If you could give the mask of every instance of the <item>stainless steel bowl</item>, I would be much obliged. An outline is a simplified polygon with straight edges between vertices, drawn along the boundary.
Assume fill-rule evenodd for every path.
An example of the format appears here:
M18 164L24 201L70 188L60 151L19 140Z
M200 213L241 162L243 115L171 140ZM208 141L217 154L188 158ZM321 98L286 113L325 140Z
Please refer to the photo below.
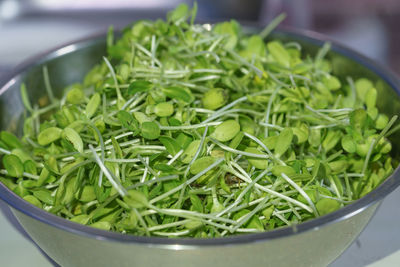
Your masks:
M287 227L263 233L212 239L172 239L152 237L141 237L100 230L74 223L51 214L31 205L0 183L0 197L9 204L23 227L46 253L62 266L145 266L149 267L206 266L307 266L326 266L342 253L357 237L372 217L382 199L400 185L400 171L398 167L393 174L375 190L356 202L328 215L311 220L293 227ZM16 70L0 87L0 128L17 132L20 130L23 107L20 97L19 88L22 82L28 86L31 99L36 102L45 92L42 71L44 65L48 66L52 86L58 96L65 86L82 80L85 73L95 64L100 61L105 52L105 35L89 38L56 49L33 59ZM378 106L388 115L400 114L400 83L391 72L359 54L331 41L332 49L328 56L332 59L335 73L340 76L367 77L376 82L379 93ZM300 43L307 54L314 55L324 42L329 41L326 37L310 32L287 30L280 30L273 33L272 37L287 41L295 41ZM399 158L400 135L392 136L394 157Z

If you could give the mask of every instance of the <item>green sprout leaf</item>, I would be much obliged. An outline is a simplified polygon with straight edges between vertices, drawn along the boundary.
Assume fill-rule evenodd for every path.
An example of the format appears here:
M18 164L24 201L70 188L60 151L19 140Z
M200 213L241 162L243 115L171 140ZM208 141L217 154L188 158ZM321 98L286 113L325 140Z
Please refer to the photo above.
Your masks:
M221 124L217 126L217 127L211 136L219 141L224 142L228 141L232 139L239 133L240 129L240 125L237 121L233 120L227 120Z
M275 148L275 153L277 157L279 157L285 153L289 148L292 143L293 137L293 132L291 128L286 128L279 134Z
M38 136L38 143L43 146L45 146L54 142L61 138L61 137L63 130L59 128L55 127L49 127L40 132L40 133Z
M21 161L17 156L10 154L11 155L6 155L4 156L2 161L5 168L10 176L15 177L21 178L22 176L24 171L24 167Z
M169 154L170 153L172 155L176 155L181 149L181 147L179 143L174 139L166 136L160 136L159 139L160 141L165 147Z
M189 104L194 101L194 97L191 92L191 91L186 88L178 87L165 87L167 88L162 88L162 92L168 97L173 100L178 100L183 102Z
M158 125L154 122L143 122L141 125L141 135L146 139L152 140L157 139L160 135L160 129Z

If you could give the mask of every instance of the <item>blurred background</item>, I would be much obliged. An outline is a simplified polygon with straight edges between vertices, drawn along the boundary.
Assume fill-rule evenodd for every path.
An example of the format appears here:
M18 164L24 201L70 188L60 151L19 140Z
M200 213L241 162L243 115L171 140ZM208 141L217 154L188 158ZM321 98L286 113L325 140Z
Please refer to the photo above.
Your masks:
M233 18L241 22L264 25L278 14L284 12L288 15L283 25L320 32L380 62L400 74L400 35L397 30L400 23L400 0L338 0L332 1L306 0L199 0L198 21L209 21L213 22ZM36 54L77 39L98 33L105 32L109 25L120 28L135 20L145 18L152 19L165 17L166 12L181 2L191 3L194 1L163 0L45 0L0 0L0 79L21 62ZM383 204L375 217L361 236L332 266L365 266L391 254L391 259L398 266L400 260L400 253L392 254L400 249L400 213L397 206L400 201L400 190L396 190ZM52 266L31 243L27 242L24 237L14 229L19 225L12 217L4 204L0 203L0 207L7 216L0 215L0 260L2 266ZM374 266L390 266L387 260L385 264L376 262Z

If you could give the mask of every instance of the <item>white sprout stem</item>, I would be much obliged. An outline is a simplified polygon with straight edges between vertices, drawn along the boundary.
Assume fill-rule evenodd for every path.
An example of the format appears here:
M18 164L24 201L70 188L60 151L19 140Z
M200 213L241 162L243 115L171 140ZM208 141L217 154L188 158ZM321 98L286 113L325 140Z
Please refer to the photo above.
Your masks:
M347 177L364 177L365 175L366 174L360 173L346 173ZM345 175L341 174L337 176L341 178L345 177Z
M256 137L249 134L245 132L244 135L249 138L256 142L259 145L267 152L270 157L276 161L277 161L282 165L286 166L285 162L284 162L278 158L276 158L273 154L262 141L257 138Z
M290 222L280 214L274 211L272 215L275 216L281 220L286 224L289 226L291 225L291 222Z
M351 108L342 108L340 109L318 109L315 111L322 112L333 113L337 112L335 113L347 112L351 112L355 109Z
M96 152L91 145L89 145L89 149L90 149L93 155L96 162L105 175L108 179L111 184L117 191L121 196L125 196L127 193L126 189L121 186L123 185L119 185L116 180L108 169L104 164L99 157Z
M281 23L286 17L286 15L287 14L283 13L273 19L259 34L259 36L263 39L264 39Z
M133 146L128 149L148 149L159 150L163 151L167 149L163 146L153 145L136 145L138 146ZM123 143L120 144L120 147L130 146L131 145L137 143L136 140L134 140L135 142L133 143L130 141Z
M193 129L202 128L210 126L216 126L222 123L223 122L211 122L207 123L203 122L203 123L191 125L175 126L165 126L159 125L160 130L186 130Z
M130 110L128 111L132 112L135 112L137 109L142 107L142 105L136 106L148 95L145 93L140 96L134 101L133 102L128 104L127 106ZM126 107L124 108L124 106L120 109L125 109Z
M232 50L228 50L228 52L242 64L245 66L246 66L253 70L257 75L257 76L262 77L263 73L261 70L254 65L250 63L245 59L238 54Z
M161 146L151 145L139 145L137 146L131 147L130 149L138 148L145 149L153 149L157 150L157 149L161 150L165 150L165 147ZM124 147L134 145L140 142L140 140L139 139L136 139L132 140L125 142L119 144L120 147ZM113 149L113 146L111 145L107 146L106 145L103 149L104 151ZM94 148L96 152L98 152L102 150L101 146L99 147ZM84 153L89 153L90 151L91 150L88 149L84 150Z
M115 163L133 163L140 162L140 160L138 159L119 159L105 158L104 161Z
M341 103L342 98L342 94L339 94L338 97L337 97L335 102L332 108L333 109L337 109L337 108L339 104L340 103Z
M118 166L116 169L115 167L115 176L118 178L120 178L120 169ZM111 153L111 157L115 159L116 157L116 155L115 150L112 150ZM118 179L120 180L122 179ZM104 163L104 160L103 161Z
M326 55L330 49L331 47L331 43L329 42L325 42L323 46L317 53L315 60L315 62L318 62L322 60Z
M154 229L159 230L168 228L182 225L191 221L193 221L190 219L187 219L180 221L163 225L160 225L149 228L149 232L150 231ZM213 222L211 219L207 220L199 218L196 218L196 220L201 222L207 224L214 226L218 228L229 230L230 228L227 226L217 223ZM190 218L193 216L187 216L186 217ZM184 215L180 217L185 217L185 215Z
M248 213L244 216L238 219L240 220L236 221L238 222L231 230L232 234L234 232L241 226L245 223L254 215L262 209L266 208L268 206L272 204L268 203L266 205L266 202L270 199L268 196L264 198L264 200L259 203L252 211Z
M236 167L239 172L240 172L243 177L245 177L245 181L248 183L251 183L252 181L252 179L248 174L240 165L235 162L231 162L231 166Z
M305 105L305 108L309 110L322 118L323 118L329 121L333 122L337 122L338 120L335 119L326 115L321 112L318 111L314 109L308 105Z
M105 57L103 57L103 59L105 62L107 66L108 67L115 84L117 95L118 99L123 99L121 94L118 82L116 76L115 72L111 64L107 58Z
M154 62L156 51L156 46L155 35L153 34L151 38L151 67L154 67Z
M40 109L37 109L32 112L32 117L39 117L37 116L45 113L51 110L60 106L60 104L57 100L53 100L55 101L51 104Z
M193 43L193 47L198 46L205 43L209 43L218 39L222 37L220 36L210 36L212 37L203 38ZM206 25L210 27L206 30L211 30L211 26L208 24ZM204 25L201 26L204 27Z
M278 77L285 77L289 76L289 77L291 76L294 80L294 78L303 80L309 82L313 83L311 82L313 81L308 78L304 76L296 74L288 73L275 73L275 76Z
M192 110L198 113L214 113L214 111L212 110L201 108L189 108Z
M215 144L213 143L207 147L206 154L209 155L211 154L211 152L215 146Z
M322 125L315 126L311 126L310 129L317 129L330 128L338 126L338 124L336 123L332 124Z
M381 132L377 138L372 140L372 141L365 159L362 170L362 174L364 175L366 170L368 166L368 163L372 154L372 152L375 146L380 140L387 132L396 120L397 120L398 116L396 115L392 117L392 118ZM361 183L360 184L361 186Z
M247 100L248 98L249 97L245 96L234 101L222 108L216 111L215 112L215 113L205 120L202 122L205 123L209 122L213 120L219 116L219 114L232 107L239 103Z
M293 87L297 87L297 85L294 79L292 74L289 74L289 78Z
M254 93L249 94L249 96L256 96L268 94L272 94L274 90L270 89L266 89L266 90L259 91Z
M212 43L208 49L208 51L212 52L219 43L222 42L223 38L224 40L225 38L224 36L220 36L219 38Z
M84 161L74 165L63 174L54 184L58 186L63 181L65 181L66 177L76 170L76 169L80 168L80 167L92 162L94 160L86 160Z
M161 195L150 200L149 203L152 204L169 196L182 189L183 187L188 185L192 183L202 176L204 174L210 170L214 168L223 162L225 160L222 158L220 158L212 164L205 169L194 176L190 179L176 187L169 191Z
M193 69L192 72L195 73L212 73L221 74L225 73L225 71L220 69Z
M394 115L381 132L377 138L375 144L379 143L380 139L384 137L395 122L397 120L398 116L396 115Z
M238 223L234 220L229 219L221 217L217 217L211 214L206 214L193 211L178 209L167 209L159 208L155 206L151 205L149 205L149 207L157 212L162 213L167 215L183 217L184 218L195 218L199 217L200 218L211 219L215 221L219 221L232 224Z
M39 179L39 176L32 174L24 172L23 173L22 175L25 177L37 180ZM2 174L7 175L9 174L7 170L3 169L1 169L0 172Z
M148 228L145 221L144 220L142 216L137 210L136 208L131 209L133 210L135 214L138 218L140 223L143 227L145 229L146 235L148 235L149 237L150 234L148 230Z
M205 81L217 79L221 78L220 77L219 75L207 75L209 76L205 76L197 78L190 80L188 81L192 83L193 83Z
M135 73L136 72L153 73L158 75L161 74L169 75L170 74L175 75L179 74L180 75L185 75L190 74L190 70L184 69L186 70L163 70L159 68L143 68L138 67L134 68Z
M338 198L330 196L328 196L323 194L319 194L320 197L325 198L332 199L345 204L353 203L354 201L352 200L348 201Z
M216 191L216 186L214 186L216 185L212 186L211 191L213 203L214 205L219 204L220 204L218 200L217 194Z
M151 227L148 228L148 229L150 232L164 229L168 229L169 228L183 225L191 221L190 219L187 219L183 220L171 223L159 225ZM164 231L163 233L165 233Z
M195 89L200 92L203 93L207 92L210 89L206 87L197 84L187 83L189 82L184 82L177 80L169 80L165 82L168 84L174 84L189 87L187 88Z
M226 197L223 203L221 204L224 206L226 206L229 202L229 200L230 202L235 195L234 193L229 194L231 195L226 196Z
M250 157L256 158L267 159L271 158L269 155L257 154L243 151L237 150L223 144L216 140L212 138L209 139L217 145L224 150L237 154Z
M139 96L136 100L129 105L130 110L131 109L137 106L141 101L147 97L147 95L148 94L144 93L143 94Z
M169 176L165 176L158 178L156 178L142 182L137 183L130 186L126 189L132 189L147 185L150 185L154 183L166 181L178 179L179 177L179 175L167 175Z
M138 158L149 172L154 176L158 178L158 174L150 167L148 163L144 158L139 155L137 155Z
M160 76L159 74L155 74L151 73L150 74L137 72L134 68L133 71L135 78L140 78L155 79L160 78ZM170 75L165 75L165 74L161 72L163 74L163 78L172 79L181 79L185 77L185 75L184 74Z
M149 169L148 169L146 165L145 164L145 169L143 173L143 175L140 181L142 183L144 183L146 179L148 172ZM149 161L148 160L148 156L145 161L146 161L146 162L148 166Z
M134 43L134 47L135 46L146 55L153 60L154 60L155 63L160 67L162 67L162 63L157 59L158 58L152 57L151 51L150 53L146 48L141 45L137 43Z
M331 186L332 186L335 193L340 199L341 197L341 195L339 191L335 182L332 177L329 177L329 179Z
M230 210L230 213L236 212L245 208L248 207L252 206L259 203L266 198L264 197L257 199L252 201L248 203L245 203L235 207Z
M219 113L217 117L214 117L214 119L219 118L225 115L227 115L233 113L247 113L252 114L258 116L262 116L263 114L263 113L248 109L231 109Z
M272 128L280 131L284 130L284 128L280 126L268 123L262 122L258 123L262 126L269 127L267 128Z
M333 154L326 159L326 162L330 162L332 161L341 155L342 155L343 151L344 150L339 150L339 151Z
M125 132L125 133L118 135L114 137L115 139L116 140L117 140L124 137L130 136L134 134L133 132ZM109 139L105 141L104 144L106 145L112 142L112 139ZM137 140L138 143L139 141L139 139L136 139L135 141ZM132 139L131 141L133 141Z
M200 154L203 148L204 141L205 141L208 130L208 126L206 126L206 127L203 134L198 148L194 156L190 162L189 163L184 173L184 180L186 180L187 174L188 174L191 167L196 160ZM182 191L181 189L180 195L178 201L178 203L181 203L183 199L185 190L186 190L186 186L183 186Z
M287 196L270 189L264 186L257 184L254 186L258 188L261 190L277 197L283 199L296 205L310 212L311 213L313 213L313 209L301 202L291 198Z
M48 95L49 99L51 103L54 103L55 99L53 93L50 81L48 70L47 66L44 66L42 70L43 70L43 75L45 86L46 91Z
M33 126L35 131L35 135L38 136L40 131L40 116L35 116L33 119ZM33 107L34 113L38 110L38 106L36 105L34 105L34 109Z
M127 101L125 103L121 108L121 110L125 110L131 103L137 99L137 94L134 95L134 96ZM117 111L114 112L117 113Z
M95 131L98 136L100 144L101 157L101 161L104 162L105 157L105 153L104 142L103 138L98 128L93 124L91 126ZM102 184L103 172L104 171L100 171L98 185L100 188Z
M11 152L7 150L0 147L0 153L6 154L7 155L11 154Z
M365 174L366 169L367 169L370 158L372 154L373 149L376 143L376 139L373 139L368 150L363 166L362 171L362 172L360 173Z
M298 201L287 196L272 190L267 187L261 185L256 183L255 186L255 187L276 197L283 199L296 205L312 213L313 211L311 208L304 204ZM245 177L233 169L229 169L230 172L235 175L239 178L248 183L252 181L250 179L250 181Z
M200 142L199 146L194 156L190 162L189 163L184 173L184 178L186 178L189 171L191 167L198 157L203 149L203 145L208 131L208 126L206 126L206 127L203 134L201 139Z
M314 204L310 198L300 186L299 186L291 179L284 173L281 173L282 178L283 178L304 197L310 206L313 210L314 214L318 215L318 212Z
M348 199L352 200L353 198L353 190L351 188L349 180L347 175L345 172L343 173L345 182L347 195Z
M283 214L293 212L293 210L300 211L298 210L302 210L298 207L296 207L292 209L288 208L290 209L280 210L274 211L273 214L275 213L276 214Z
M286 88L290 88L290 85L287 84L278 79L272 72L266 71L266 72L271 79L280 86Z
M182 148L175 156L168 161L167 165L170 165L174 162L183 154L184 150Z
M275 97L281 88L279 85L274 91L270 97L268 101L267 108L264 121L265 121L266 124L269 124L269 120L272 104L274 100ZM265 137L268 137L268 127L266 127L265 130Z

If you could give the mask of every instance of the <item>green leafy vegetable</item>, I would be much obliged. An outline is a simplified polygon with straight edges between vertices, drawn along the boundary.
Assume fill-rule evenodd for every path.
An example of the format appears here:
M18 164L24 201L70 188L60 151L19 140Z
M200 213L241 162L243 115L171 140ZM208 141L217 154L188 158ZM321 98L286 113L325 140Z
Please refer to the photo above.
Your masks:
M193 23L198 8L182 4L167 14L167 21L137 21L123 31L117 39L111 26L106 36L107 53L87 74L83 81L66 87L60 101L53 96L48 68L43 69L47 95L41 96L36 104L29 100L28 90L36 90L22 85L20 90L22 102L26 109L21 139L6 131L0 132L0 181L29 203L71 221L100 229L147 236L210 238L260 232L297 224L335 211L365 195L378 186L391 174L398 163L392 152L391 134L400 128L394 124L398 116L390 117L379 110L380 82L360 77L353 77L343 69L338 70L330 56L328 42L319 51L307 52L299 43L283 41L269 34L286 16L280 15L259 34L247 34L236 21L201 25Z

